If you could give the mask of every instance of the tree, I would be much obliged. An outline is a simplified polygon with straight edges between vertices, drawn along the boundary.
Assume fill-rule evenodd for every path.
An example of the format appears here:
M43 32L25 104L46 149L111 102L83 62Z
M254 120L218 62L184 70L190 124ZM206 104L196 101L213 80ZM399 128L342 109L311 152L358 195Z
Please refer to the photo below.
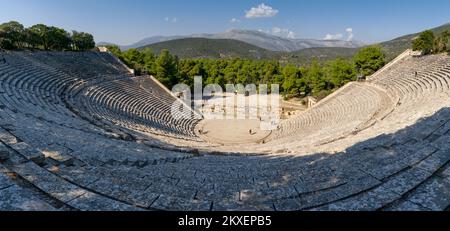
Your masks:
M443 31L435 40L434 44L435 52L437 53L446 52L450 51L450 31L446 30L448 31Z
M144 69L147 73L152 75L156 74L156 70L155 64L156 58L154 54L150 48L147 48L142 51L142 52L144 56Z
M414 38L412 47L414 51L422 51L422 52L424 55L429 54L433 52L435 39L434 33L430 30L428 30L421 33L418 38L415 39Z
M0 49L5 49L10 50L15 48L14 45L11 40L7 38L6 33L6 31L4 29L0 28Z
M442 33L444 44L445 42L445 50L446 52L450 52L450 30L448 30Z
M341 58L331 61L329 61L326 65L325 70L326 80L331 84L330 88L337 88L341 87L347 83L356 79L356 73L355 68L352 63L348 61Z
M94 48L95 47L95 43L94 39L92 35L88 33L82 32L73 31L72 34L71 39L75 50L89 50Z
M300 77L301 74L299 69L296 67L292 65L288 65L283 68L283 69L282 73L284 77L284 80L282 86L282 91L287 94L292 94L297 95L301 92L297 85L297 81Z
M122 59L126 65L127 64L130 67L134 69L136 74L139 75L144 71L145 63L145 54L140 52L136 49L130 49L122 53Z
M354 57L354 62L356 70L361 74L365 76L369 76L374 73L378 70L385 65L385 55L382 51L381 47L377 46L368 46L370 47L363 48L360 50L358 52Z
M24 41L25 39L24 34L24 30L25 30L23 25L15 21L10 21L10 22L2 24L0 26L1 33L0 34L0 45L5 49L12 49L23 48L24 46Z
M50 49L49 44L50 43L49 36L49 32L50 28L47 26L43 24L39 24L35 25L31 26L33 27L28 28L29 33L36 35L38 39L35 40L37 47L40 47L45 50L49 50Z
M95 47L95 42L93 36L87 33L74 31L72 35L67 32L63 29L56 27L50 27L43 24L39 24L26 28L21 24L15 21L11 21L0 25L0 47L4 49L13 50L15 49L28 48L50 50L87 50Z
M71 40L70 35L68 32L63 29L55 27L49 27L48 30L48 38L49 48L53 50L69 50L70 48Z
M43 47L43 39L37 31L31 28L27 28L24 33L25 33L25 40L29 47L33 48L34 49L41 47Z
M304 94L310 94L315 95L322 91L323 90L327 89L327 84L324 78L324 73L323 69L320 65L316 59L314 59L309 66L304 69L305 84L307 85L306 89L309 90Z
M175 83L176 85L177 75L178 73L176 59L170 54L168 50L165 49L161 51L161 52L155 63L156 73L156 78L170 89Z

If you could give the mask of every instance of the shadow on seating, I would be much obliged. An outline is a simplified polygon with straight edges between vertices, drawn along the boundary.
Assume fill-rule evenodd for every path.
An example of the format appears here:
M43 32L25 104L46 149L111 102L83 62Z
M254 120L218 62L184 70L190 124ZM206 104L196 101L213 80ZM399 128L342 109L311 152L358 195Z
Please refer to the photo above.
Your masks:
M450 108L444 108L429 117L423 118L414 124L391 134L382 134L376 137L356 144L348 148L344 152L335 154L325 153L320 153L299 157L294 155L280 157L263 155L254 157L264 167L252 169L252 173L259 175L263 172L272 173L277 176L269 180L268 185L273 183L274 187L261 191L269 193L256 193L252 186L242 187L238 192L241 196L245 191L245 198L238 203L221 204L219 208L254 209L298 210L315 208L334 202L355 198L376 188L388 180L398 177L407 170L411 171L413 167L419 165L434 153L441 150L447 151L447 156L438 164L432 168L427 169L433 175L450 161ZM378 209L390 205L405 195L398 196L382 205L380 200L366 206ZM411 189L404 194L409 193L429 178L421 180L417 174L417 179L413 178L408 180L405 184L412 184ZM389 188L391 195L401 189L405 185L397 185L399 188ZM233 170L239 173L239 168Z

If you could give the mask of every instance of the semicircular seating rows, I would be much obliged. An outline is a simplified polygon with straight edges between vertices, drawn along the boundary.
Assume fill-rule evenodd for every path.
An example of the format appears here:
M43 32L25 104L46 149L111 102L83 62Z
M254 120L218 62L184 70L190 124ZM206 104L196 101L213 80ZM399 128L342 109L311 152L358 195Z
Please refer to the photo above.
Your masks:
M80 105L85 105L87 113L94 115L108 121L113 121L123 126L138 130L142 130L145 132L151 132L159 134L173 135L178 138L195 139L194 128L199 120L187 119L174 119L171 113L171 107L174 101L173 96L169 97L165 91L154 85L152 89L160 89L159 91L151 92L142 89L139 82L138 77L130 78L126 78L96 84L81 92L79 102Z
M130 76L122 65L108 53L84 52L1 52L8 62L0 65L0 210L337 210L449 210L450 199L450 58L444 54L419 57L407 56L365 83L352 83L334 93L308 111L282 123L263 144L220 147L202 142L193 131L198 120L175 121L166 115L175 98L151 80ZM234 150L227 153L212 154L222 150ZM147 81L144 89L141 81Z

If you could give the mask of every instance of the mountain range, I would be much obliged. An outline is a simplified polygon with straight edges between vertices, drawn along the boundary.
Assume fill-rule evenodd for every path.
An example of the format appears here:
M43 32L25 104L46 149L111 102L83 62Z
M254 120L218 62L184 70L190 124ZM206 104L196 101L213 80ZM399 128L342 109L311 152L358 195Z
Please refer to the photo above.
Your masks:
M365 47L363 43L352 41L299 39L288 39L257 31L241 30L231 30L226 32L217 34L202 34L187 36L170 36L172 37L159 36L148 38L129 46L121 47L124 50L131 48L143 49L148 48L157 54L164 49L168 49L171 53L176 55L181 58L232 58L265 59L278 60L285 63L287 62L301 64L309 63L313 58L318 60L319 62L331 60L339 57L346 58L351 58L361 47ZM420 32L402 36L389 41L378 43L377 45L381 46L387 57L387 60L391 60L407 49L411 47L412 40L418 36ZM437 34L450 29L450 22L441 26L430 29Z
M241 41L230 39L220 39L198 38L184 38L180 39L172 40L157 43L138 48L136 49L140 50L148 48L157 55L164 49L168 49L170 53L176 55L180 58L208 58L212 59L227 58L259 59L280 59L280 54L283 52L275 52Z
M187 36L156 36L143 39L133 44L124 46L118 46L123 50L127 50L133 48L138 48L154 44L156 43L189 38L225 39L231 39L247 43L271 51L278 51L291 52L309 48L326 47L333 47L356 48L366 45L365 43L358 41L330 40L304 39L293 39L281 37L259 31L247 30L240 30L235 29L224 32L215 34L195 34ZM102 42L97 45L107 45L112 43Z
M150 49L153 53L158 54L164 49L169 50L171 54L175 55L182 59L191 58L197 59L198 58L216 59L227 58L235 58L261 60L278 60L283 63L291 63L304 64L310 62L313 57L320 62L331 60L339 57L346 58L352 58L359 48L324 47L314 48L308 48L293 52L276 51L272 51L244 42L232 39L219 39L197 38L184 38L182 39L172 40L153 44L138 48L138 50Z

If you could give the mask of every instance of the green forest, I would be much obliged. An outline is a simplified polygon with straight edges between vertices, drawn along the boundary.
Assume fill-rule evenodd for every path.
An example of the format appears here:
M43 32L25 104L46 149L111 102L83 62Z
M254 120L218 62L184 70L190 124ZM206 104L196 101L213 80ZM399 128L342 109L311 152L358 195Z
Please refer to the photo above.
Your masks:
M355 81L358 75L366 76L370 75L385 65L385 56L380 46L370 46L359 50L352 60L340 58L321 64L314 59L307 65L298 66L293 64L282 65L278 60L253 60L236 58L232 59L181 59L165 50L156 55L149 49L140 50L132 49L123 52L116 46L108 46L109 51L119 58L126 64L135 70L137 74L150 74L154 76L170 89L174 84L183 83L193 87L193 78L201 75L205 84L218 84L223 87L227 84L280 84L280 90L286 98L293 97L313 96L320 99L351 81Z
M20 22L11 21L6 23L0 24L0 48L5 50L26 49L54 50L56 51L71 50L78 51L89 50L95 48L95 44L94 37L89 33L73 31L70 33L63 29L57 27L40 24L34 25L26 29Z

